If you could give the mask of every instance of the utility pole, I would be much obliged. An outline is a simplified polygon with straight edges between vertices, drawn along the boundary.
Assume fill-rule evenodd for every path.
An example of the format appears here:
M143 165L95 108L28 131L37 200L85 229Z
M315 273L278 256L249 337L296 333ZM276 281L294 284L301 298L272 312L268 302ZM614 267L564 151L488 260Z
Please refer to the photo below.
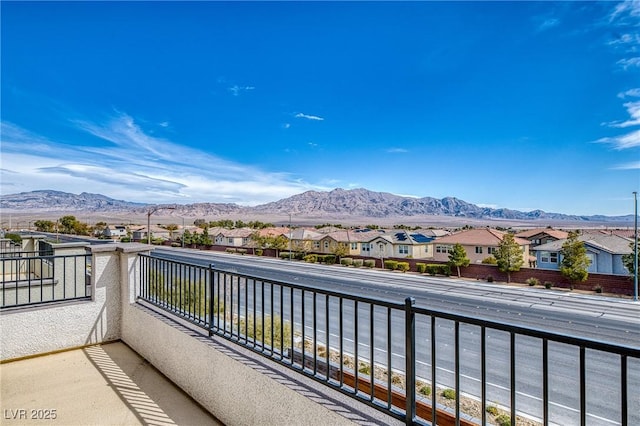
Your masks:
M637 195L637 191L633 191L634 199L634 301L638 302L638 212Z

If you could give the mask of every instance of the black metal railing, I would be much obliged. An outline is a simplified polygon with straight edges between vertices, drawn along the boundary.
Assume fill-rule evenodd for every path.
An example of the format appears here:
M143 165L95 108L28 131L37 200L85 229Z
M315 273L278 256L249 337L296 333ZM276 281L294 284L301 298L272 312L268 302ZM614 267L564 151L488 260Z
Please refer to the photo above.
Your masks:
M214 268L140 255L141 268L139 298L195 324L209 332L240 344L410 424L449 422L453 424L517 424L519 415L538 419L540 424L587 424L589 420L606 418L608 423L625 425L640 424L640 349L583 339L416 307L413 299L387 301L260 278ZM613 397L603 401L604 394Z
M39 252L20 252L0 255L0 309L49 303L70 300L89 299L91 295L90 279L91 271L91 254L63 255L43 255Z

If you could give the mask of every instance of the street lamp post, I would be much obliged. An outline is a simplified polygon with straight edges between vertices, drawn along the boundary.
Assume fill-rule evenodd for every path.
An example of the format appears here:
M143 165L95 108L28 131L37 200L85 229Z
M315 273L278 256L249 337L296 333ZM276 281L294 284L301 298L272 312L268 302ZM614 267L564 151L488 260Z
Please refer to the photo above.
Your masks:
M634 199L634 301L638 301L638 214L637 195L637 191L633 191Z
M289 213L289 259L291 262L292 258L292 232L291 217L291 213Z
M184 248L184 244L185 226L185 220L183 216L182 219L182 233L181 242L182 248Z
M147 213L147 241L149 245L151 244L150 223L150 218L152 214L159 210L164 209L173 210L177 208L174 206L156 206L156 207L149 209Z
M384 269L384 249L386 248L386 244L382 242L379 242L378 245L379 245L379 249L381 261L381 269Z

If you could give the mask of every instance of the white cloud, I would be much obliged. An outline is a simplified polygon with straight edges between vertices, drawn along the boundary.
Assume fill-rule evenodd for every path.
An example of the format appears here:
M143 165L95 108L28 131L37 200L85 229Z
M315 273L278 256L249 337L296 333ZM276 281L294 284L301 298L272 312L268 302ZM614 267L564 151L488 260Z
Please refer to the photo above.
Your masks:
M627 149L636 147L640 147L640 130L637 130L630 133L624 135L612 137L608 137L602 138L596 141L596 143L603 143L613 145L614 149L619 150Z
M256 88L252 86L241 86L235 85L228 88L228 89L233 95L234 96L239 96L240 93L253 90Z
M282 128L287 129L288 129L292 126L291 125L290 123L284 123L282 126Z
M322 187L293 179L286 173L269 173L252 166L226 161L211 154L177 144L168 140L150 136L144 132L133 118L124 113L103 124L86 121L74 121L79 130L103 140L100 144L78 146L54 140L34 133L8 122L2 122L2 151L4 170L0 171L3 193L9 188L16 192L44 189L54 189L78 193L83 191L100 193L115 198L150 203L235 202L246 205L264 203L293 195L311 189L318 189Z
M555 18L551 18L544 20L538 27L538 31L544 31L559 25L560 24L560 20Z
M640 161L635 161L637 162L632 162L619 165L615 167L614 168L614 169L619 170L635 170L640 169Z
M307 145L313 148L317 147L319 145L316 143L312 142L308 142Z
M388 153L405 153L410 152L406 149L402 148L390 148L385 151Z
M615 22L621 25L628 24L629 19L633 20L633 18L640 18L640 1L636 0L626 0L619 3L618 2L609 16L609 22Z
M325 120L324 119L324 118L318 116L303 114L305 113L298 113L293 117L298 118L302 118L310 120L321 121Z
M633 102L628 102L623 104L632 119L624 121L623 122L617 121L606 123L604 123L610 127L619 128L623 128L640 125L640 101Z
M617 96L622 99L624 99L626 97L640 97L640 88L632 88L634 89L630 89L624 92L619 93Z
M632 58L628 58L619 60L616 64L621 66L625 71L630 69L631 68L636 67L640 67L640 57L634 57Z
M164 128L167 128L169 126L169 122L165 121L164 122L160 122L159 125L160 126Z

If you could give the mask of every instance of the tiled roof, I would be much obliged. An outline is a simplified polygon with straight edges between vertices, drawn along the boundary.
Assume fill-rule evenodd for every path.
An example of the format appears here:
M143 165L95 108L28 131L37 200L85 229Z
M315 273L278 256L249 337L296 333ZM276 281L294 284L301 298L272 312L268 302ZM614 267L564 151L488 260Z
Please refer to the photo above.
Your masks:
M436 239L434 242L446 244L454 244L458 243L462 245L471 246L498 246L506 233L504 232L489 228L484 228L480 229L473 229L464 231ZM530 241L516 237L513 239L520 245L529 245Z
M564 231L560 230L553 229L547 228L536 228L538 229L533 229L525 231L515 234L516 238L517 237L528 239L535 236L539 235L546 234L557 239L564 239L568 237L568 233Z

